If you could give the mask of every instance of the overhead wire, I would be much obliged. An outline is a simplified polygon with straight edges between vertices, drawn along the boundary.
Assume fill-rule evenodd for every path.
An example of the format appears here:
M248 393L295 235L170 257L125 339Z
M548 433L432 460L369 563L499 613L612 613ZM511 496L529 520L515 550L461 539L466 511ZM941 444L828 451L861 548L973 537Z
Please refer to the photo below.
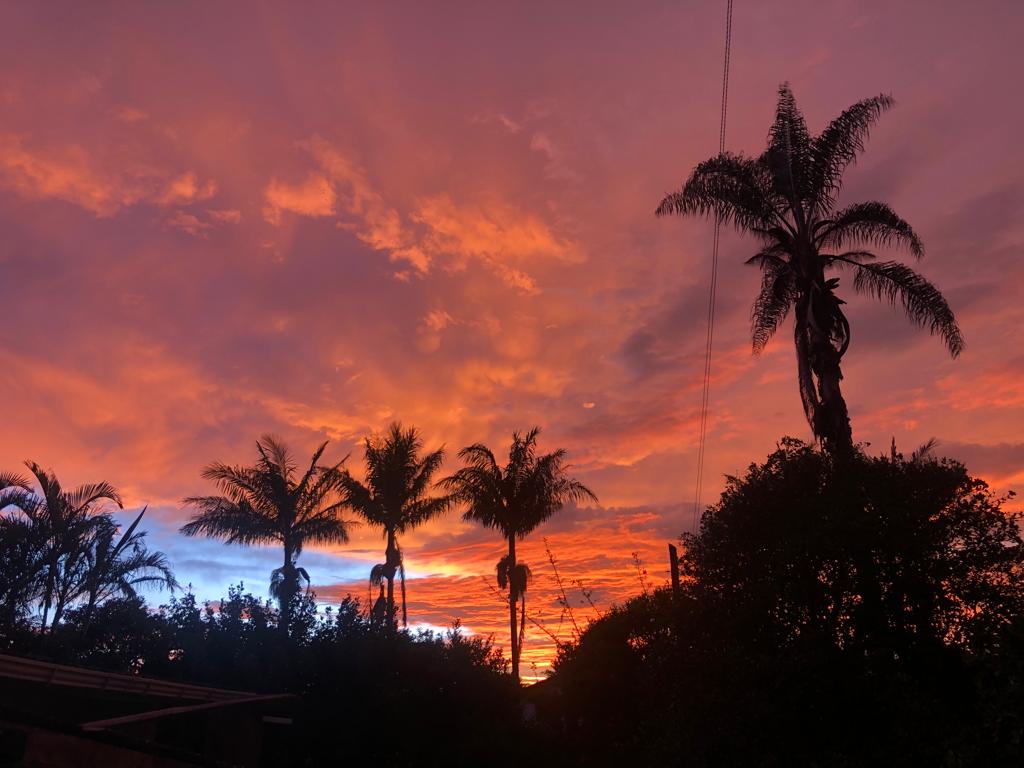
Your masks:
M701 400L694 502L692 524L692 530L697 530L705 462L712 360L721 224L721 216L716 213L712 248L711 271L707 312L703 380ZM731 51L733 0L727 0L726 9L725 37L722 78L719 135L719 154L724 153L728 112L728 97Z

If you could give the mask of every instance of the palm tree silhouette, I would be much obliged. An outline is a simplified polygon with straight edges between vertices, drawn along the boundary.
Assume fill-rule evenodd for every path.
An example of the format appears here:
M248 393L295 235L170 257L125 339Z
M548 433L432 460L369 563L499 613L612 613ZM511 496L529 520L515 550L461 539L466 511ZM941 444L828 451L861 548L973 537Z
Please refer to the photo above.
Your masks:
M536 443L540 428L536 426L526 434L514 432L507 465L500 468L493 453L484 444L475 444L460 450L459 457L467 465L440 482L442 486L451 491L453 498L468 505L463 518L499 530L508 543L508 553L497 562L496 574L499 587L509 590L509 614L512 672L514 679L519 681L519 664L525 627L525 595L531 573L527 564L517 561L515 541L523 539L568 502L597 501L596 495L581 483L567 476L568 467L563 463L566 453L563 449L537 456ZM521 608L517 618L517 602Z
M86 567L81 589L86 598L85 609L85 622L87 626L91 621L94 610L98 603L116 594L120 594L126 597L135 597L138 588L153 586L161 589L165 587L173 591L178 586L164 552L148 550L145 541L146 532L137 530L147 509L143 508L139 514L120 537L115 540L119 527L108 517L108 523L99 527L85 554Z
M272 572L270 589L280 606L282 630L287 633L290 626L292 601L298 591L300 578L309 584L309 573L295 564L305 544L347 543L349 522L339 518L342 505L340 498L330 501L340 490L342 461L328 467L317 464L327 445L326 441L316 449L306 471L300 475L288 449L279 439L271 435L265 435L257 441L258 461L253 467L231 466L218 462L210 463L201 475L216 484L222 495L190 497L183 502L199 510L180 531L187 536L202 535L224 539L225 543L245 545L278 543L283 547L283 565Z
M404 431L399 422L390 425L385 435L365 438L365 485L345 471L342 478L346 504L371 524L381 528L386 540L385 562L374 566L370 575L371 586L382 587L386 581L387 591L384 606L384 617L388 628L395 626L394 582L396 573L400 575L403 625L407 625L407 611L404 560L398 537L446 511L450 505L449 497L432 497L427 495L435 475L444 460L444 447L420 457L423 446L418 432L414 427Z
M76 597L84 556L97 532L109 519L103 513L108 502L113 502L119 508L123 507L120 495L113 486L105 482L83 485L70 491L65 491L56 475L32 461L25 461L27 466L39 485L39 494L18 491L18 485L14 483L14 492L4 497L7 505L17 507L38 533L44 552L41 565L41 595L42 603L41 630L46 630L51 607L55 610L50 624L51 628L58 624L68 603Z
M850 327L836 292L840 278L825 276L830 268L852 270L854 291L901 304L911 320L940 335L953 358L960 354L965 344L950 307L938 289L910 268L896 261L880 261L865 246L904 246L917 258L924 256L923 244L913 229L888 206L879 202L857 203L835 210L843 173L862 151L871 126L895 102L885 94L858 102L839 115L821 134L812 138L787 83L780 87L775 120L770 130L767 150L757 159L725 152L698 165L680 191L664 197L656 214L711 215L741 231L751 233L761 241L761 249L747 261L763 270L762 288L752 308L752 336L755 355L763 349L792 307L794 311L799 389L805 413L814 434L826 448L842 455L852 450L852 434L846 404L840 389L842 358L850 344Z

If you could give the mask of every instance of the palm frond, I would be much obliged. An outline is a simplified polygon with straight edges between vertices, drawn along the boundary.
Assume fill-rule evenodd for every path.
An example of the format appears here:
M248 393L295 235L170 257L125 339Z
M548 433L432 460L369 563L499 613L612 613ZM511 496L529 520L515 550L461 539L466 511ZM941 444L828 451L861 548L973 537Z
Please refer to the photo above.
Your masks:
M500 589L508 589L509 580L510 566L511 561L509 556L506 555L499 559L495 569L497 583Z
M418 498L428 490L435 475L442 465L445 457L445 451L443 447L421 458L416 465L416 470L409 487L409 494L412 499Z
M793 272L785 262L763 261L762 287L751 309L751 332L754 355L760 354L788 313L798 294Z
M30 460L26 460L25 464L36 479L42 493L42 496L48 500L55 500L60 497L63 493L59 480L53 472L45 469L35 462Z
M718 216L723 222L740 229L766 229L781 223L772 203L764 168L755 160L739 155L725 153L698 164L680 191L666 195L656 209L656 215L661 216L668 214Z
M867 202L850 205L837 213L833 218L824 220L819 223L820 230L817 234L816 241L820 250L831 247L842 248L845 244L860 242L883 246L895 245L905 247L917 258L921 258L924 253L923 244L910 225L893 211L888 205L878 202Z
M190 497L185 499L186 504L197 508L199 512L191 517L189 522L179 528L182 534L188 536L202 535L224 539L226 543L245 545L273 543L283 540L282 532L275 527L274 522L246 503L237 504L224 497Z
M204 468L201 474L203 478L214 482L218 490L227 497L237 502L249 496L257 496L260 492L260 484L256 473L253 468L228 465L221 462L213 462Z
M833 265L841 267L850 262L862 263L861 262L874 260L878 257L873 252L865 250L855 250L851 251L846 251L839 254L820 254L825 263L829 265Z
M296 466L286 445L280 438L272 434L268 433L261 436L257 443L257 448L267 468L277 471L269 473L274 474L287 481L295 471Z
M380 586L384 580L386 564L384 563L380 563L373 566L370 573L369 584L373 587Z
M123 508L123 503L119 493L110 483L101 482L93 484L86 484L75 489L67 494L67 504L73 510L79 510L86 511L99 501L113 501L119 508Z
M41 506L41 502L35 495L28 491L16 486L9 486L0 490L0 510L10 507L14 507L21 511L29 517L34 517L34 513Z
M794 211L802 211L803 203L811 198L810 160L812 155L811 139L803 116L796 104L795 98L787 82L779 87L775 121L769 131L768 147L760 161L771 170L773 190L786 199Z
M384 522L384 511L379 501L368 487L353 477L346 469L340 477L339 482L345 504L371 524L380 525Z
M0 490L13 489L18 489L26 491L30 490L29 482L24 476L14 472L0 472Z
M841 186L843 173L864 149L864 145L871 128L881 115L895 104L891 96L882 94L858 102L845 110L827 126L823 132L812 141L811 182L820 210L825 210L831 206Z
M497 461L492 451L485 445L478 443L466 447L459 451L458 457L467 464L471 466L497 470L498 468Z
M399 527L400 532L413 529L426 522L447 512L452 505L454 499L450 496L443 496L419 499L409 504L403 517L402 523Z
M333 511L306 518L294 526L293 532L298 540L316 544L343 544L348 543L350 537L348 528L356 523L338 518Z
M887 300L892 304L901 303L908 317L914 322L942 338L951 355L956 358L964 349L964 339L951 309L940 291L922 276L903 264L895 262L882 262L873 264L850 262L856 269L853 286L857 291Z
M309 467L295 487L293 492L296 497L303 495L312 480L322 469L317 465L329 442L330 441L324 441L314 452ZM338 466L345 461L343 459Z

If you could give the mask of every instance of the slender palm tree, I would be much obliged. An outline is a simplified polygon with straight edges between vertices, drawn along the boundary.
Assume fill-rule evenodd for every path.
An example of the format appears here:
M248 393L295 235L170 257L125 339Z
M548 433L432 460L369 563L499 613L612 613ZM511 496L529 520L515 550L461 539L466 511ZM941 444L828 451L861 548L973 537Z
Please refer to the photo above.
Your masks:
M863 150L871 126L895 102L886 94L860 101L843 112L817 136L811 136L787 83L780 87L775 120L769 132L767 150L756 159L726 152L699 164L681 190L664 197L656 214L709 215L759 239L761 249L747 261L763 271L762 288L752 308L753 351L759 354L792 308L798 365L798 383L805 414L816 438L825 448L842 455L852 450L852 435L847 408L840 389L842 359L850 343L850 327L837 292L839 277L825 277L830 270L841 269L853 272L853 290L902 305L911 320L941 337L953 358L960 354L965 343L950 307L937 288L910 268L896 261L879 261L866 246L903 246L918 259L925 253L920 239L908 223L881 202L854 203L837 210L837 199L844 171Z
M507 465L502 470L494 455L485 445L475 444L462 449L458 454L466 466L441 481L441 486L450 491L454 499L468 506L463 518L498 530L507 541L508 551L498 562L496 572L498 585L509 592L509 614L512 672L514 679L519 680L519 663L525 629L525 596L531 573L527 565L517 560L516 541L523 539L568 502L597 501L595 494L581 483L567 476L568 467L564 462L566 452L560 449L548 454L538 455L536 445L540 429L536 427L525 434L514 432Z
M82 592L86 598L85 619L87 626L91 619L95 608L98 603L116 594L126 597L134 597L140 587L168 588L173 591L178 585L166 557L163 552L149 550L145 542L146 532L137 530L147 509L143 509L120 537L116 539L119 528L113 520L98 529L85 555L86 568L85 577L82 581Z
M324 442L315 451L307 469L301 475L287 447L275 436L265 435L257 441L258 461L252 468L213 462L203 470L202 476L216 484L222 495L189 497L183 501L198 510L180 531L187 536L203 535L223 539L229 545L280 544L283 549L283 565L271 573L271 593L279 601L282 631L287 633L290 626L292 600L298 592L300 579L309 583L309 573L295 564L305 544L347 543L349 537L348 528L351 523L340 518L342 503L339 495L343 461L325 467L318 463L328 443Z
M5 499L8 505L17 507L38 532L44 547L42 562L41 591L42 610L41 627L45 632L51 607L55 607L51 627L58 624L80 571L81 559L93 536L107 518L103 513L111 501L119 508L123 507L120 495L113 486L105 482L84 485L66 492L54 473L31 461L27 461L26 465L34 476L40 489L38 494L16 492Z
M345 502L370 524L380 527L386 541L385 562L374 566L370 575L371 587L387 585L384 612L387 627L394 627L396 620L394 585L396 573L400 576L403 625L407 625L407 611L404 560L398 537L446 511L450 505L449 497L428 496L434 477L444 460L444 447L421 456L424 445L416 428L403 429L400 423L391 423L385 435L368 437L364 441L365 483L357 480L345 471L342 482L345 492Z

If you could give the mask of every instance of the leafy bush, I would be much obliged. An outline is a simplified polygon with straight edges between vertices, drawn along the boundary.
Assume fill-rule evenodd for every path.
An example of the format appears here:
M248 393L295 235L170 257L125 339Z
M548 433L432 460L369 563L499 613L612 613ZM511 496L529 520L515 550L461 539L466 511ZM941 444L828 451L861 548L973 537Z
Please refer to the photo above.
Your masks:
M836 459L794 440L785 440L764 464L752 465L743 478L729 478L720 502L706 510L699 534L683 536L681 594L662 591L631 601L592 625L577 644L561 651L552 683L561 691L562 711L544 722L563 733L583 763L613 762L628 756L642 764L733 765L846 765L995 764L1020 757L1021 719L999 714L1020 699L1021 629L1024 612L1023 550L1018 515L1007 513L985 485L956 462L932 458L927 453ZM978 735L999 732L996 740Z

